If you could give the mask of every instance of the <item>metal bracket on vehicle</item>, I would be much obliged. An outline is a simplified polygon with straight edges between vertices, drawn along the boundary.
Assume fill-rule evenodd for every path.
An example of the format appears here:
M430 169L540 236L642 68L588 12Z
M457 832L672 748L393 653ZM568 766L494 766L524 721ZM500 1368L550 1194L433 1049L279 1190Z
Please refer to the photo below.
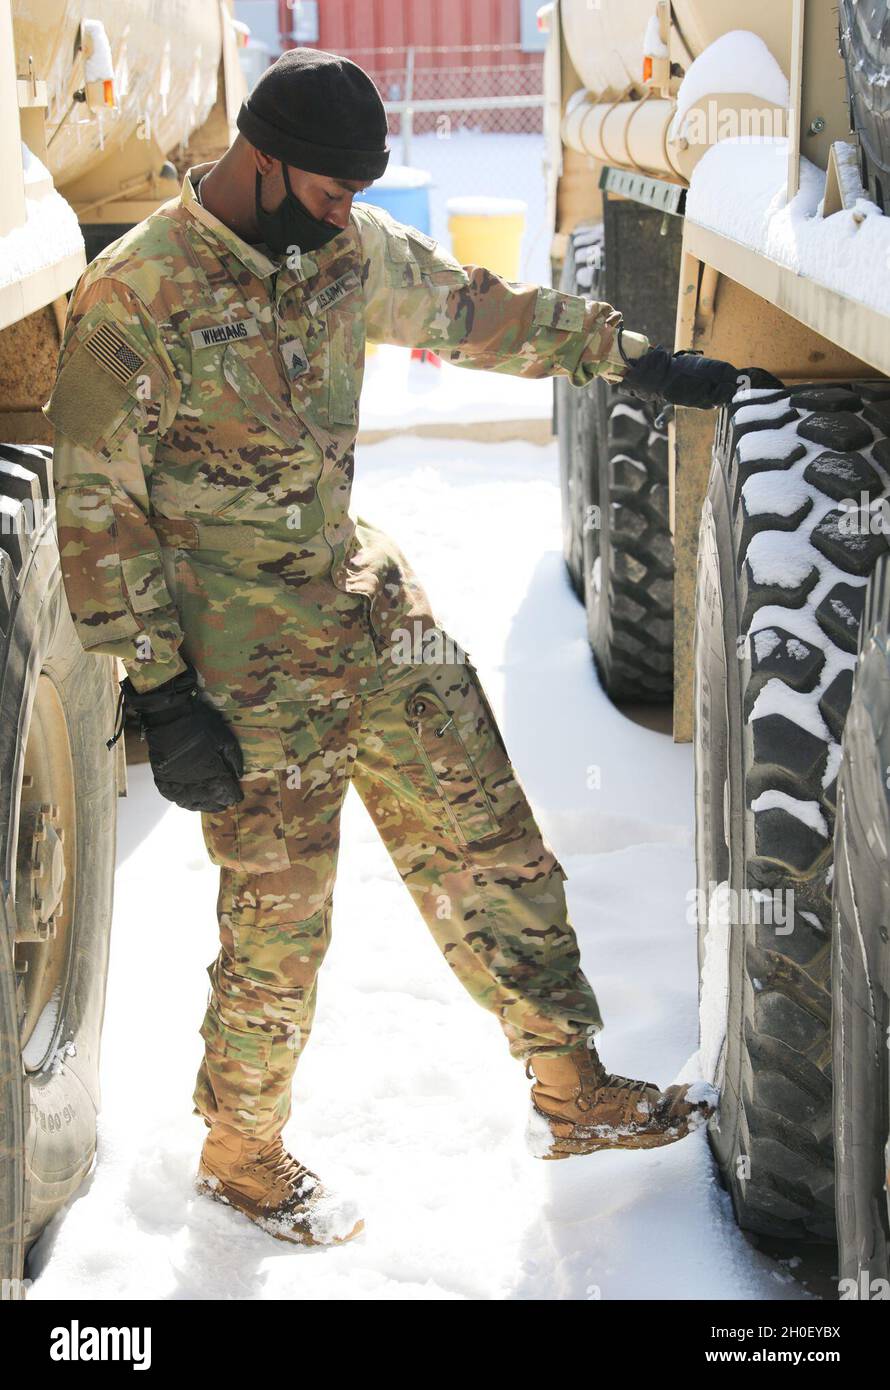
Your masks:
M601 170L599 186L602 191L612 193L655 209L669 215L684 217L687 189L683 186L653 177L606 165Z

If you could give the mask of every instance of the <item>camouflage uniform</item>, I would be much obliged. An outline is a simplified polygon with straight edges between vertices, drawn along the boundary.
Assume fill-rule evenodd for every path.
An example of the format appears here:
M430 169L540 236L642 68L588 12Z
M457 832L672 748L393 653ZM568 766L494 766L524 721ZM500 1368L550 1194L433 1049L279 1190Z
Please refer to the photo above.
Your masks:
M193 663L207 697L230 721L244 751L243 802L201 818L208 851L220 868L220 954L208 970L212 986L202 1030L206 1049L194 1096L197 1111L263 1137L276 1135L289 1115L292 1070L312 1024L316 976L328 942L341 804L350 780L355 784L446 959L475 999L497 1015L515 1057L567 1051L601 1021L566 912L562 869L540 834L470 660L438 629L425 594L397 545L349 509L365 340L431 348L451 362L531 377L564 374L579 386L600 372L619 378L624 371L612 338L620 316L609 306L462 267L430 239L367 204L354 206L348 227L321 250L280 263L243 241L199 204L192 182L206 166L187 174L181 195L111 246L86 269L72 299L48 416L56 426L55 483L63 579L83 647L121 657L136 688L148 690Z

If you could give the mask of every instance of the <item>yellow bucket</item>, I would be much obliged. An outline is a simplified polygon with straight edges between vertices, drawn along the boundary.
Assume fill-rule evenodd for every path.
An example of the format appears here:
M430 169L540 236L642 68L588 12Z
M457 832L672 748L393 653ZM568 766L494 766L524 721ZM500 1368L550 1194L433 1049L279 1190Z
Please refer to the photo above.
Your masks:
M485 267L507 280L519 280L520 252L528 205L521 200L479 196L453 197L447 201L448 222L453 254L462 265L477 265Z

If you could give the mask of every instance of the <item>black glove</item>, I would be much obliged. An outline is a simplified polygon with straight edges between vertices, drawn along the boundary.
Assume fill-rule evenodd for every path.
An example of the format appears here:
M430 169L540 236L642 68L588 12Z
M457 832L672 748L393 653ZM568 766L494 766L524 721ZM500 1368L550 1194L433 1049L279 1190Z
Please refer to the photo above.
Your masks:
M236 738L219 712L200 697L195 670L190 667L149 692L138 692L128 677L120 683L121 705L135 712L148 745L149 759L157 788L165 798L188 810L219 811L244 799L238 782L243 772L242 752ZM120 735L119 731L108 743L109 748Z
M677 405L706 409L728 404L740 388L739 380L740 370L726 362L689 352L672 353L661 346L651 348L636 360L626 359L630 367L620 385L643 399L655 398Z
M741 369L739 374L738 383L740 391L751 389L762 389L783 391L787 389L782 381L765 369L754 367Z

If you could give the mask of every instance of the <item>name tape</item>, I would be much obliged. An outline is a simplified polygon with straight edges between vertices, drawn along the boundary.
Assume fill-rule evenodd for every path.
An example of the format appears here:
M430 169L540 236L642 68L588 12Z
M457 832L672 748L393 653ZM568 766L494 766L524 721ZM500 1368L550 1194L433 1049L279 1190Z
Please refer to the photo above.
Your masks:
M355 271L350 270L322 290L308 302L307 307L310 314L314 315L329 308L348 294L359 288L360 282L358 276Z
M236 322L212 325L190 331L192 344L196 348L207 347L229 342L242 340L259 336L260 331L256 318L248 318Z

